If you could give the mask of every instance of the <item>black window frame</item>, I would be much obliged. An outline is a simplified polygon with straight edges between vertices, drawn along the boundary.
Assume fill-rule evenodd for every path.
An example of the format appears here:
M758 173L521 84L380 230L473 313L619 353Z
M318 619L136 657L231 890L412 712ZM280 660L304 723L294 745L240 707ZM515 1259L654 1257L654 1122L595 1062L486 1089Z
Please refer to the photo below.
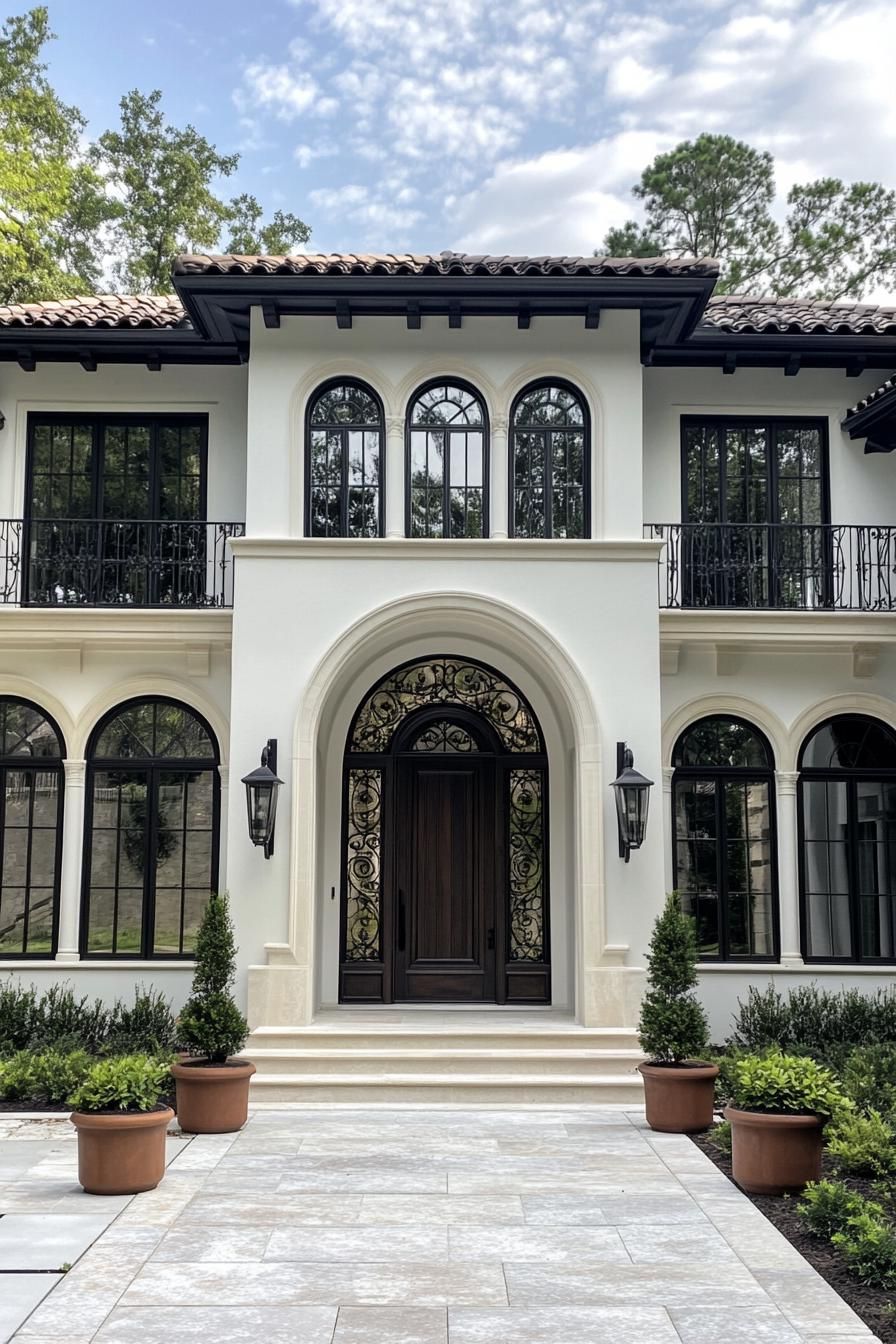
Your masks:
M58 948L59 918L65 797L65 763L67 752L65 738L53 716L36 702L26 697L12 694L1 694L0 700L24 705L39 714L50 726L57 738L60 754L54 757L0 756L0 794L5 800L7 771L11 770L39 773L54 773L57 777L57 807L54 855L54 879L52 890L51 951L19 952L0 950L0 964L6 964L55 958ZM0 894L3 888L2 869L5 835L5 807L0 810ZM23 934L27 934L27 915L30 909L30 896L31 886L29 882L27 888ZM34 826L29 823L29 858L31 849L30 834ZM29 814L33 820L33 790Z
M213 728L201 712L185 701L162 695L132 696L117 704L102 715L91 732L86 753L86 767L79 953L82 960L127 962L140 961L195 961L194 953L153 952L155 918L155 885L151 881L150 854L154 853L158 808L158 774L212 772L212 822L210 896L217 891L220 871L221 809L220 745ZM94 781L97 771L110 771L121 773L132 770L135 776L148 776L149 816L146 829L151 841L144 856L140 951L135 952L89 951L92 834L94 806ZM109 723L133 706L143 704L173 705L188 712L206 730L214 752L213 764L211 758L135 757L131 767L119 757L99 757L94 754L100 736ZM117 922L117 895L112 925L114 942ZM181 891L181 941L183 936L184 896Z
M821 517L818 525L824 527L830 525L830 464L829 421L826 417L812 416L768 415L687 414L680 417L681 491L681 516L683 524L704 523L704 519L690 520L688 505L688 449L687 430L692 429L766 429L766 479L768 487L768 497L776 514L779 513L778 473L776 456L772 451L774 431L778 428L815 430L819 431L821 479ZM725 486L727 477L724 455L720 455L719 486L720 505L728 498ZM780 519L776 516L754 526L778 525ZM726 518L720 517L715 525L729 525Z
M583 450L583 529L581 538L569 539L590 539L592 534L591 485L592 434L590 410L584 393L572 382L564 378L540 377L529 383L516 394L511 405L508 434L508 536L518 536L515 526L515 441L517 432L548 434L556 431L556 426L516 426L515 419L520 402L530 394L544 387L558 387L573 395L581 407L583 416L582 431L584 439ZM553 511L551 506L553 490L553 472L546 469L552 458L546 451L544 514L545 526L543 539L558 540L553 534ZM558 432L570 432L566 426Z
M490 536L490 425L488 407L485 397L477 387L466 379L448 374L430 378L416 388L408 399L405 414L405 538L451 541L464 540L484 540ZM435 426L413 426L411 418L412 410L419 398L433 387L455 387L472 395L478 402L482 416L482 529L480 538L458 538L446 533L445 525L450 515L450 432L469 433L477 427L469 426L445 427L449 444L442 481L442 530L439 536L424 538L416 537L412 530L412 508L411 503L412 431L439 428Z
M731 954L729 946L729 914L727 866L724 861L727 827L723 805L724 789L714 788L717 827L716 848L718 919L720 951L718 957L697 951L700 964L776 964L780 959L780 908L778 858L776 768L774 751L766 734L754 723L740 715L719 711L695 718L677 734L672 753L673 770L671 790L670 838L672 846L673 886L677 891L679 874L676 799L676 784L682 780L708 780L717 785L728 780L744 783L755 781L767 784L769 803L769 838L770 900L772 931L772 951L767 954ZM674 765L681 741L703 722L720 720L741 725L755 735L764 746L769 764L765 767L745 766Z
M888 966L896 965L896 940L894 940L894 955L889 957L866 957L855 953L861 946L860 895L858 888L858 833L857 785L861 782L896 784L896 766L891 770L834 766L824 767L806 767L803 763L807 748L817 733L839 718L859 719L883 728L896 738L896 728L871 714L847 711L828 716L813 727L805 736L801 744L798 758L797 815L800 933L801 955L807 964ZM806 835L804 793L804 783L815 781L834 781L846 784L847 812L847 870L849 885L849 924L852 949L849 956L812 955L809 950L809 936Z
M304 421L304 475L305 483L304 520L305 536L312 538L312 464L311 435L313 429L348 431L362 429L368 432L375 428L379 435L380 445L377 476L377 538L383 537L385 532L385 491L386 485L385 456L387 449L386 422L382 399L372 386L359 377L347 376L333 376L315 388L307 400ZM312 425L311 419L315 406L323 395L335 388L349 385L356 387L373 400L378 412L377 425L325 424ZM340 491L340 531L327 539L343 538L365 540L348 531L348 458L347 443L343 440Z

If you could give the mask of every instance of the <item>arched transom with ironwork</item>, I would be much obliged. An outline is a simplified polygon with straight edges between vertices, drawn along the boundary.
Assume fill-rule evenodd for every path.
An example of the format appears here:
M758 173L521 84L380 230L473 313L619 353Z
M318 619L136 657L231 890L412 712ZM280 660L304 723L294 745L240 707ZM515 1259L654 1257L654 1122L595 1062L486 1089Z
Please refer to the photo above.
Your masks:
M479 661L436 654L394 668L368 691L352 720L346 743L344 789L341 996L347 1000L389 1001L391 997L391 957L400 913L396 905L403 851L418 841L401 809L408 790L402 779L415 778L413 761L433 760L432 770L462 768L450 762L463 758L488 781L488 809L494 808L494 829L489 821L480 845L487 848L493 884L494 926L488 929L497 963L496 1001L512 1000L516 983L520 1001L546 1001L549 993L547 821L547 760L543 737L536 715L522 693L500 673Z

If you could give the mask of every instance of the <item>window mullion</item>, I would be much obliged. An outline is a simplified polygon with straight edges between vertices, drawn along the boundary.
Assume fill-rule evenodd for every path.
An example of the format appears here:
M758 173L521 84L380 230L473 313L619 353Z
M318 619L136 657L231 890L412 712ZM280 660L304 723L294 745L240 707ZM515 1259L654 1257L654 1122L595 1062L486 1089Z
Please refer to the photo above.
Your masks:
M155 911L155 885L158 819L158 767L152 766L146 772L147 799L144 856L144 892L142 938L142 955L146 960L152 956L154 945Z
M727 960L729 955L728 863L727 834L727 818L726 813L728 780L723 777L714 777L716 801L716 824L717 836L716 857L719 934L719 960Z

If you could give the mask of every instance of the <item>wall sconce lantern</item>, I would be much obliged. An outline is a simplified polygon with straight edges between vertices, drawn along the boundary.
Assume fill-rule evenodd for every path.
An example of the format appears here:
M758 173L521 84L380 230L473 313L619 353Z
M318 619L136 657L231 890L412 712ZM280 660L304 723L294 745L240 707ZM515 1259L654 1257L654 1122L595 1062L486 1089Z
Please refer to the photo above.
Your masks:
M249 834L254 845L263 846L265 859L270 859L274 852L274 834L278 792L283 781L277 777L277 739L269 739L261 754L261 765L241 780L246 788Z
M612 784L615 796L619 836L619 856L629 862L631 850L640 848L645 837L649 799L649 792L653 782L634 769L632 752L624 741L617 744L617 777Z

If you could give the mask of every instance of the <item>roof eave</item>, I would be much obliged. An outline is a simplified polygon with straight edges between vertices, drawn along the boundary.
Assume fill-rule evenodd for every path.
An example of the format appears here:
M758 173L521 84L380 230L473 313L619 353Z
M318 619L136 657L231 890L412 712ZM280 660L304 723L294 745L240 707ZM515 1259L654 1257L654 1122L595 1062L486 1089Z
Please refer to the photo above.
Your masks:
M419 306L420 317L448 315L459 302L464 317L514 315L524 305L532 316L585 316L589 309L639 309L642 314L642 344L651 349L659 338L667 342L684 341L701 317L714 286L715 276L642 277L638 276L374 275L251 275L175 274L174 285L196 328L217 340L235 339L242 347L247 341L250 308L275 302L278 316L337 317L337 305L348 304L353 316L405 316L410 300Z
M155 328L16 327L0 327L0 361L79 362L87 355L105 363L136 364L159 359L162 364L240 364L244 357L233 341L224 342L205 339L195 331L187 329Z
M842 368L854 372L870 369L892 369L896 364L896 334L802 332L798 333L753 333L698 329L684 341L660 343L653 352L652 364L656 366L674 366L721 367L734 360L737 367L784 367L795 355L800 358L801 368Z

